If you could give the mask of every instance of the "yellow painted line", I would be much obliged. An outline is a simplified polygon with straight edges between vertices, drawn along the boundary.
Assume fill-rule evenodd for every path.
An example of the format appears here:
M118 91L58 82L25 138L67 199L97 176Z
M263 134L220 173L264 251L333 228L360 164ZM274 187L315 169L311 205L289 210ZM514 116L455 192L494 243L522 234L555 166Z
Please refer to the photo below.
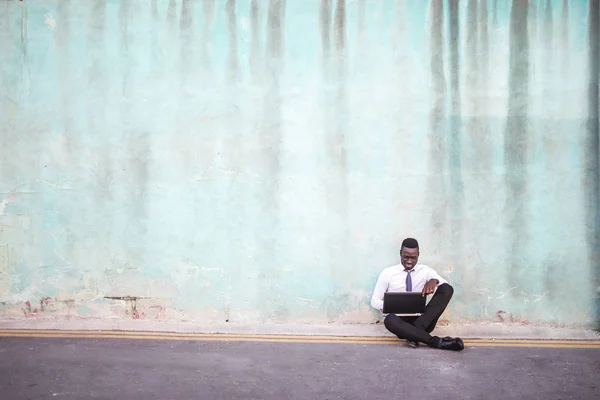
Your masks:
M74 331L70 332L58 331L47 331L41 332L34 330L25 331L7 330L1 330L0 337L54 338L85 339L134 339L157 340L198 341L239 342L301 343L355 344L400 344L404 342L394 338L376 337L356 339L351 337L322 336L318 337L309 336L261 335L248 336L244 335L194 334L176 334L148 333L128 332L115 335L116 332L88 331ZM540 348L566 348L589 349L600 349L600 343L589 341L555 341L547 340L543 341L527 340L522 341L514 340L465 340L465 345L469 347L517 347Z
M214 337L225 338L241 338L249 340L256 339L280 339L302 341L326 340L329 341L365 341L369 342L376 341L380 342L385 341L393 343L398 343L398 339L394 337L358 336L307 335L282 335L260 334L232 334L210 333L187 333L165 332L121 331L83 330L24 330L0 329L0 334L56 334L68 337L94 334L98 335L119 337L146 336L157 337L155 336L182 338L210 338ZM571 344L600 345L600 340L577 340L529 339L468 339L464 342L476 343L507 344Z
M132 335L143 336L154 336L158 335L162 336L185 337L210 337L217 336L222 337L269 338L298 339L302 340L323 339L347 340L345 339L370 341L373 340L392 340L397 341L398 339L394 337L344 336L320 335L282 335L260 334L244 334L198 333L155 332L131 331L112 331L90 330L1 330L0 333L62 333L78 335L91 333L96 334L109 335L123 337L128 337Z
M584 340L564 340L542 339L479 339L465 339L479 343L500 343L515 344L519 343L523 344L565 344L582 343L590 345L600 345L600 341Z
M141 339L187 340L208 341L212 340L225 341L269 341L299 343L386 343L392 344L400 342L397 338L373 337L366 339L356 339L352 337L346 337L324 336L316 337L310 336L298 337L290 337L283 335L252 335L254 336L242 335L198 334L184 334L180 335L174 334L167 335L157 334L140 334L133 332L123 335L108 334L104 332L79 332L75 334L58 332L40 333L33 331L27 332L0 332L0 337L53 337L76 338L115 338L126 339L130 338Z
M0 337L12 337L49 338L90 339L134 339L157 340L195 341L210 341L233 342L263 342L286 343L334 343L357 344L393 344L389 341L353 341L319 340L313 340L301 341L297 339L285 340L287 339L267 338L221 337L183 337L167 336L133 335L120 337L112 335L101 335L97 334L87 335L79 335L73 336L57 334L45 334L41 335L31 334L14 334L12 335L0 333ZM396 340L396 344L401 343Z
M570 348L583 349L600 349L600 345L588 345L583 342L575 342L571 344L562 344L540 343L539 344L533 343L482 343L470 341L464 341L465 346L472 347L514 347L537 348L551 348L566 349Z

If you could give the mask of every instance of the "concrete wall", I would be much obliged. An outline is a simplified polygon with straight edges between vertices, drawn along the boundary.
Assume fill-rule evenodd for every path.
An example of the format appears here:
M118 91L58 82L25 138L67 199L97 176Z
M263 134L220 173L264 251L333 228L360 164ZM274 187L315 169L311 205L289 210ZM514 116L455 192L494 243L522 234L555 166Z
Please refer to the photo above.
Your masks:
M423 260L453 282L457 293L446 317L453 321L496 321L582 325L593 324L598 259L598 1L528 1L210 0L0 1L0 316L61 316L181 319L208 321L370 322L378 317L367 304L379 270L397 262L400 241L408 235L420 239Z

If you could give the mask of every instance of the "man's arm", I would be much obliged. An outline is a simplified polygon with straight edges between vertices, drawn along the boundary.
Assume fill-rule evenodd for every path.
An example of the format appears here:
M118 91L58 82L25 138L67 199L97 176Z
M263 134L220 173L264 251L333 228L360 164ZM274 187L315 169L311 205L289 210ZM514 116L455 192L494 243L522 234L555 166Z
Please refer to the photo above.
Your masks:
M426 283L423 288L422 293L424 295L433 293L436 287L444 283L449 283L439 275L436 271L429 267L427 267L426 279Z
M379 275L371 300L371 306L379 311L383 312L383 300L384 294L387 290L389 284L387 276L383 272Z

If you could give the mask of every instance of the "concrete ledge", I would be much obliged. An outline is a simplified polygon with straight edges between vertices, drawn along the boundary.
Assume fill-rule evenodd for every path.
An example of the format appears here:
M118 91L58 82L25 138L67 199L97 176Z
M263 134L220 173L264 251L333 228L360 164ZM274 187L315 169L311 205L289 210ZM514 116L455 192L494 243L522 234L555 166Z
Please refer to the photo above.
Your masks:
M75 330L132 331L193 333L263 334L316 335L347 336L386 337L394 336L388 332L382 324L285 324L267 323L247 324L225 323L214 323L206 324L186 322L167 322L140 320L46 319L6 319L0 321L0 329L41 329ZM471 324L453 324L438 327L434 333L439 336L456 336L469 339L546 339L579 340L600 340L600 334L590 329L580 329L560 327L524 325L518 324L488 323Z

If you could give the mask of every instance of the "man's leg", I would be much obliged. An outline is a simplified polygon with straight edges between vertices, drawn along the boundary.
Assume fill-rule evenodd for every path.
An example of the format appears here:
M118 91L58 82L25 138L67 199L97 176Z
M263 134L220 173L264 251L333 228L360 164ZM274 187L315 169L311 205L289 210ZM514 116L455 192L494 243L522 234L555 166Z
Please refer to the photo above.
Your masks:
M423 329L430 333L434 330L438 320L446 308L453 294L453 287L446 283L439 286L428 304L425 312L421 316L417 318L414 324L417 328Z
M406 339L413 342L421 342L429 346L434 346L435 342L435 338L431 336L428 332L421 328L417 327L394 314L388 314L384 320L384 324L388 330L397 336L402 339Z
M449 350L454 350L459 351L464 349L464 344L460 338L441 338L429 335L434 329L437 322L447 306L453 294L453 288L448 284L443 284L438 287L432 299L428 304L425 313L413 321L407 321L393 314L388 314L384 321L386 328L400 338L404 338L411 342L421 342L429 346Z

